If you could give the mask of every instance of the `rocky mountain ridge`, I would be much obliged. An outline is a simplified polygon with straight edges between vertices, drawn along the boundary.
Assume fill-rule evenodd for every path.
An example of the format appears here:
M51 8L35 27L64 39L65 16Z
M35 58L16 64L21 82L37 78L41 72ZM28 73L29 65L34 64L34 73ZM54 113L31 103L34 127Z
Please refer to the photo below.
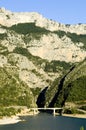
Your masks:
M29 100L30 96L31 98L29 102L31 103L31 107L36 105L36 103L37 97L41 90L47 86L49 86L48 92L47 95L47 100L48 104L45 106L48 106L55 93L57 90L56 86L60 84L59 83L64 75L66 75L69 71L71 67L86 59L86 32L85 28L86 26L85 24L71 25L64 25L51 20L49 20L45 18L41 15L37 13L31 12L33 13L16 13L9 11L8 11L1 7L0 12L0 88L1 96L0 98L2 101L1 105L3 105L7 102L3 103L5 99L5 94L8 95L7 101L10 106L10 103L14 102L14 105L22 105L26 105L30 107L29 103L27 104L26 100ZM77 73L75 72L77 71L73 71L66 77L64 82L63 89L69 85L69 81L74 83L75 84L77 79L80 78L80 83L83 79L83 74L79 73L80 77L79 78ZM14 99L13 101L13 97L18 90L19 94ZM71 73L73 73L73 77L75 74L75 78L73 81L71 78ZM83 71L84 75L85 75L86 70L84 65ZM8 94L10 93L8 92L13 92L13 96ZM6 86L6 91L3 90ZM75 70L77 70L77 66L76 66ZM78 69L80 71L82 67ZM22 103L22 100L26 102ZM63 93L64 95L64 91L62 89ZM27 89L27 91L24 90ZM3 94L4 91L4 95Z
M0 8L0 24L2 24L2 25L10 27L10 26L20 23L35 23L35 25L46 29L51 31L55 31L59 30L67 32L75 33L80 34L86 34L86 24L79 24L81 23L74 25L73 25L65 24L67 25L59 23L55 21L47 19L40 14L35 12L12 12L8 10L7 10L4 8Z

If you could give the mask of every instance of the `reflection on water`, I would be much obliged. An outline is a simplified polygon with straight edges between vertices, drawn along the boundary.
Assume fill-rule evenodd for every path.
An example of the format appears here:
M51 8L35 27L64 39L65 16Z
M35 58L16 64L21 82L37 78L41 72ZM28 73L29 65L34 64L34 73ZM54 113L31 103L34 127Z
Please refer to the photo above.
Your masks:
M85 130L86 130L86 119L74 118L59 116L55 116L48 114L43 114L45 113L41 114L40 114L36 116L28 116L22 117L20 118L26 120L21 122L20 122L16 124L6 125L2 125L0 126L0 130L80 130L80 127L83 126Z

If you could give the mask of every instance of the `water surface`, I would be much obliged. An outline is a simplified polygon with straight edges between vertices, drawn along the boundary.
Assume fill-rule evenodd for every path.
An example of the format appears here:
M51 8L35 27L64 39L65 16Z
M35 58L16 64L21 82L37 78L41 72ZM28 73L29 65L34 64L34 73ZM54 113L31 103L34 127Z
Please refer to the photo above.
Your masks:
M67 117L61 116L55 116L48 114L43 113L35 116L25 116L20 118L26 120L24 121L16 123L18 124L3 125L0 126L0 130L80 130L80 127L83 126L85 130L86 130L86 119L78 118Z

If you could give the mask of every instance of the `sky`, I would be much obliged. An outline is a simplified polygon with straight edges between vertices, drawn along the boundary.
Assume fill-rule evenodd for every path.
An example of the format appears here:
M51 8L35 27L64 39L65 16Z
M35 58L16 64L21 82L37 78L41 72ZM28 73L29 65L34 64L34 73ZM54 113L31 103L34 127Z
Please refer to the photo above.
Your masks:
M8 10L15 12L37 12L41 14L45 17L49 19L51 19L60 23L69 24L86 23L86 0L0 0L0 8L3 7L4 7Z

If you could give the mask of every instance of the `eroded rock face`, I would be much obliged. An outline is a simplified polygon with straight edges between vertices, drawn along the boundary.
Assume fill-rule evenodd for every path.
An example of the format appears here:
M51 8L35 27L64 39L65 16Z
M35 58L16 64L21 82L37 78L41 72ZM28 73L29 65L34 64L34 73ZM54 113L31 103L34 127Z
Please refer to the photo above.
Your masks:
M52 20L49 20L45 18L40 14L35 12L12 12L8 10L7 10L4 8L0 8L0 24L2 24L2 25L10 27L10 26L20 23L28 23L28 22L30 23L35 22L36 26L43 27L51 31L61 30L67 32L75 33L80 34L86 34L86 24L82 24L70 25L66 25L58 23Z
M78 62L82 60L86 57L86 51L85 51L79 48L81 47L78 45L82 43L78 43L77 45L72 42L71 39L66 36L65 36L61 38L60 38L55 34L49 33L48 35L44 35L39 39L41 40L33 40L29 43L32 44L33 41L34 46L28 48L29 51L34 55L39 56L44 59L46 59L50 61L55 60L61 61L72 62Z
M57 90L56 91L55 85L53 85L52 89L51 88L52 85L54 80L60 79L64 73L68 72L69 68L77 62L80 62L85 59L86 55L86 24L68 25L61 24L51 20L49 20L45 18L41 15L35 12L29 12L31 13L25 12L26 13L22 12L21 13L17 12L12 12L7 10L1 7L0 12L0 67L4 69L5 70L10 71L8 72L16 78L13 79L18 79L18 80L27 84L28 88L32 89L35 96L35 100L37 99L38 93L34 92L37 88L43 89L45 86L49 86L51 90L50 90L50 101L54 95ZM48 106L50 102L48 102L45 106ZM55 88L52 92L51 94L51 91ZM11 83L11 79L9 79L10 81Z
M27 38L27 46L23 40L23 36L24 37L21 33L21 35L14 33L16 32L7 31L6 28L2 28L2 25L0 28L1 35L3 33L7 33L7 39L6 39L0 43L6 46L11 53L16 46L21 46L27 48L30 52L32 54L36 56L38 56L49 61L56 60L70 62L78 62L82 60L86 57L86 51L83 49L80 48L84 48L84 43L80 41L78 41L74 42L72 38L67 35L67 32L79 34L86 34L86 26L85 24L71 25L69 26L60 24L56 22L49 20L45 18L41 15L37 13L33 12L27 13L29 12L22 13L24 12L19 13L6 10L3 8L1 8L0 11L0 24L7 27L10 27L14 25L26 23L34 23L35 26L33 27L39 27L44 28L53 32L46 33L48 34L43 33L38 37L40 38L33 38L33 36L28 35ZM60 31L58 30L66 32L65 33L64 35L60 37L54 32L52 31ZM29 36L30 38L32 40L29 40ZM22 25L25 26L27 25ZM73 35L75 34L70 34ZM28 25L29 27L29 24ZM76 37L75 38L76 40Z
M0 56L0 67L5 67L3 66L7 64L7 58L5 56L1 55Z

